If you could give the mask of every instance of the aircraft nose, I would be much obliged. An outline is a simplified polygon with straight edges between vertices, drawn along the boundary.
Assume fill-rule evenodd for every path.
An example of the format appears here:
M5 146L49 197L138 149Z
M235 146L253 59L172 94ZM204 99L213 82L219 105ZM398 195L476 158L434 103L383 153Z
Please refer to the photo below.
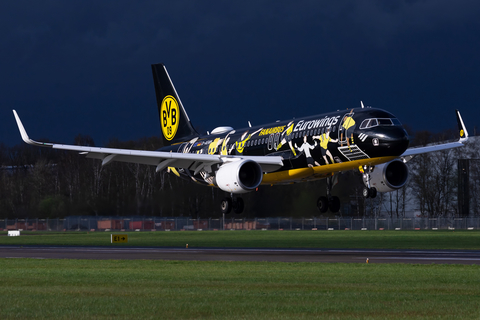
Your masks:
M378 142L378 146L384 149L388 149L388 153L392 155L399 155L403 154L408 147L409 143L409 138L407 133L403 127L397 126L396 127L386 128L383 133L379 137Z

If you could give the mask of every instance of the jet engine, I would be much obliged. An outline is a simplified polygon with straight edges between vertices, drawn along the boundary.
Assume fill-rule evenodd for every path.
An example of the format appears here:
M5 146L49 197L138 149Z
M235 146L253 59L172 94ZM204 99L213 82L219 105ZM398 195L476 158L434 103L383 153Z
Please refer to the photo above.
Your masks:
M262 181L263 173L260 165L254 161L250 160L238 160L240 161L235 161L222 165L217 172L215 177L216 185L221 189L227 192L234 193L246 193L252 191L258 187Z
M405 184L407 180L408 176L408 168L403 161L399 160L394 160L385 164L377 165L370 173L370 183L371 187L375 187L378 192L388 192L396 190L402 188ZM367 182L368 176L364 174L364 182L367 187Z

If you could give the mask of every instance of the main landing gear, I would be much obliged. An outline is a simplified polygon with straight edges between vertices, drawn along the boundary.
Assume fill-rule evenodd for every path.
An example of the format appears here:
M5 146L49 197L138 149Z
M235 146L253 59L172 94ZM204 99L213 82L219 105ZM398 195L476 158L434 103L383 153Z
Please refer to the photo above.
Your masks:
M333 186L333 177L328 177L327 179L326 177L327 191L327 195L325 196L320 196L317 201L317 206L318 208L321 213L325 213L329 208L331 212L335 213L339 211L340 209L340 201L338 197L336 196L332 196L331 194L331 190Z
M222 200L220 206L222 214L226 214L230 213L233 208L233 213L239 214L243 212L244 208L244 202L242 198L240 197L233 197L233 193L231 197L227 197Z
M377 195L377 190L375 187L371 187L370 182L371 179L370 174L374 169L374 167L366 166L364 166L363 171L363 179L366 186L363 189L362 193L364 198L375 198Z

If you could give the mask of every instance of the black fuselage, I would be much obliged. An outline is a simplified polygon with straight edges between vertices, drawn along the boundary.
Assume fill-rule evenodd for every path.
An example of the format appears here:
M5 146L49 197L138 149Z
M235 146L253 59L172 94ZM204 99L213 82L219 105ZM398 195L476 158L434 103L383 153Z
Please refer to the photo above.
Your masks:
M215 130L211 134L195 137L189 140L160 149L161 151L187 153L234 155L257 156L281 156L284 160L284 166L277 171L281 171L308 167L321 166L363 159L383 157L398 157L408 148L409 141L407 133L393 114L380 109L364 108L340 111L284 121L280 121L259 126L235 130L229 127L222 127Z

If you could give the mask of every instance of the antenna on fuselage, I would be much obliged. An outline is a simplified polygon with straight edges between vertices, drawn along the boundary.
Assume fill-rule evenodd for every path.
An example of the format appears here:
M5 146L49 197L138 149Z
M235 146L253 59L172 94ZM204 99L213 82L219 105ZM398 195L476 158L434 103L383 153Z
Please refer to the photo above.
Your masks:
M249 120L248 123L249 127L253 127L252 126L250 122Z
M361 108L364 108L364 105L362 101L361 102Z

